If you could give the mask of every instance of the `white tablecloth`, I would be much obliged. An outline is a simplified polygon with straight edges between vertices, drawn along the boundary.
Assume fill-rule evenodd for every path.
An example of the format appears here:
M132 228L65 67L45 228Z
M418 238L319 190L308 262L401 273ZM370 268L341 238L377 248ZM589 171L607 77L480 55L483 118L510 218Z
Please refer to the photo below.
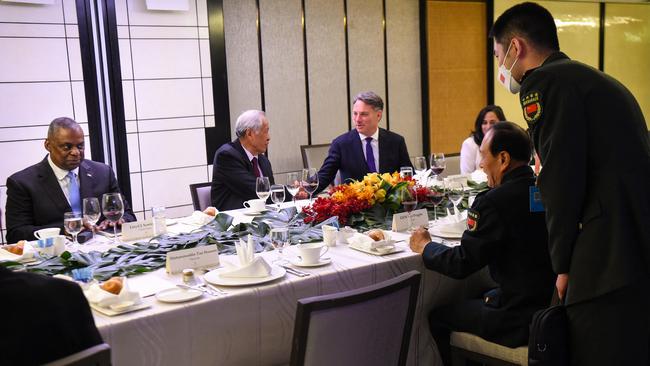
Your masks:
M328 255L332 258L332 263L322 267L300 269L312 274L307 277L298 277L288 273L282 278L266 284L246 287L222 287L228 295L212 297L206 295L195 301L178 304L159 303L152 295L143 299L152 307L140 311L110 317L94 312L95 321L103 338L111 347L113 364L117 366L130 365L269 365L288 364L297 299L354 289L392 278L410 270L419 270L423 275L410 348L408 365L439 365L435 347L428 329L427 315L432 306L450 303L475 290L479 280L457 281L424 269L420 255L411 252L406 242L396 244L406 249L402 252L380 257L356 251L343 244L330 248ZM168 275L162 270L131 278L131 283L145 295L164 287L172 287L181 281L180 275ZM261 253L270 262L275 258L276 252ZM233 212L238 221L250 219L239 212ZM235 256L221 256L221 261L233 261ZM408 235L394 234L396 240L406 239ZM295 248L287 248L286 252L289 257Z

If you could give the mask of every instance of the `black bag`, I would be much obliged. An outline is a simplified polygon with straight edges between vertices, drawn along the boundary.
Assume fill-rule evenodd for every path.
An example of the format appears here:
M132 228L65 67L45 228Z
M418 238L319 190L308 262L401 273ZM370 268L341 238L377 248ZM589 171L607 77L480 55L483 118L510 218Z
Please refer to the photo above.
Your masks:
M528 350L529 366L562 366L569 365L568 319L565 306L561 304L537 311L533 316L530 330Z

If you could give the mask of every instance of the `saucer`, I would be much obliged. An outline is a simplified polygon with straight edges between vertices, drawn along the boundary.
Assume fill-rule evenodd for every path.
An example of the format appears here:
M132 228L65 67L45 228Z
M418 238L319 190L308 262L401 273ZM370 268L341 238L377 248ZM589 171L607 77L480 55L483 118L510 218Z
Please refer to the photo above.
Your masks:
M100 305L89 303L90 307L100 313L109 316L114 316L126 313L144 309L151 307L151 305L143 302L142 303L131 306L117 310L112 309L99 306Z
M222 277L220 273L228 269L221 268L208 272L204 275L204 279L211 284L221 286L245 286L266 283L280 278L285 276L286 272L284 268L275 265L271 265L272 269L271 274L265 277Z
M260 211L254 211L249 209L245 211L244 210L244 215L251 216L256 216L260 215L269 211L270 210L265 209Z
M332 258L328 257L329 258L321 258L318 262L314 263L302 263L301 259L296 258L292 258L289 260L291 264L300 267L314 267L323 266L331 263L332 262Z
M193 289L169 288L156 293L155 297L158 301L168 303L177 303L189 301L196 299L202 296L203 292Z

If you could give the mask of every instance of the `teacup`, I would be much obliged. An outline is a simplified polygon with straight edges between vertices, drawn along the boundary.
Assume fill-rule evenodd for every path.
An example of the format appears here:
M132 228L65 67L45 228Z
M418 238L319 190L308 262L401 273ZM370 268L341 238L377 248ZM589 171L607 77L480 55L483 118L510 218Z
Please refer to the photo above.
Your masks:
M348 239L350 239L357 232L356 230L346 226L346 227L340 229L338 233L338 242L342 243L343 244L348 244Z
M323 236L323 240L326 245L331 247L336 246L337 238L338 234L337 231L338 231L336 227L328 225L323 225L322 228Z
M304 264L315 264L319 263L321 257L327 252L329 248L322 243L313 243L311 244L301 244L297 245L298 252L302 259L301 262ZM324 247L325 251L321 251Z
M256 212L260 212L264 210L265 208L266 201L262 199L250 199L252 200L245 201L243 204L245 208L249 208L252 211Z
M44 228L46 229L41 229L34 232L34 236L38 239L45 239L47 238L56 236L60 234L60 228Z

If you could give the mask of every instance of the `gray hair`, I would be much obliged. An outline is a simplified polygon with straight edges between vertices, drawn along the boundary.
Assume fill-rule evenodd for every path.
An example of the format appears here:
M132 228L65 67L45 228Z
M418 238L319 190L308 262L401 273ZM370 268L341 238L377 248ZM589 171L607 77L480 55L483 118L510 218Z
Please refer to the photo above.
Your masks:
M367 104L372 106L375 111L383 110L384 104L382 98L375 93L371 91L366 91L368 92L363 92L356 95L354 99L353 104L359 100Z
M48 139L53 139L60 128L74 130L78 129L82 130L80 125L74 120L68 117L60 117L53 120L50 124L48 130Z
M255 133L259 132L262 128L265 117L265 112L258 110L247 110L241 114L238 118L236 122L235 129L236 136L239 138L245 136L247 130L252 129Z

